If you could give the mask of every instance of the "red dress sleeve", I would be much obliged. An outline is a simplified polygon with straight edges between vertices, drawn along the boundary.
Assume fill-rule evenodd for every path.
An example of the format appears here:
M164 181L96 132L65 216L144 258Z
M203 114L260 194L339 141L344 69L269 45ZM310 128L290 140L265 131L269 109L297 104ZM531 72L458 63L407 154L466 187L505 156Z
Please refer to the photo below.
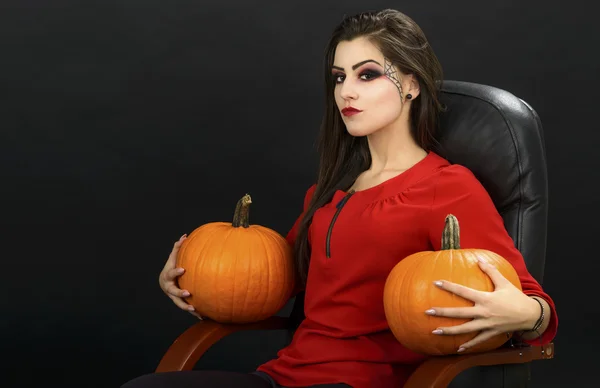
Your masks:
M295 245L295 241L300 223L304 214L306 211L316 188L316 184L310 187L305 194L303 208L302 212L298 218L297 218L292 227L286 235L286 239L292 247Z
M441 237L445 222L445 217L449 214L455 215L459 222L461 248L476 248L489 250L502 256L512 264L519 276L523 291L526 295L539 297L547 301L551 311L551 316L549 325L541 337L523 342L536 345L544 345L552 341L557 333L558 321L554 302L550 296L544 292L541 286L529 273L522 255L516 248L513 241L504 226L503 220L486 190L476 178L471 171L459 165L452 165L441 172L435 188L435 193L431 208L431 217L429 223L430 239L435 250L439 250L441 246Z
M316 184L313 184L307 191L305 195L302 213L298 217L289 231L286 236L286 239L292 248L294 247L296 238L298 231L299 225L307 209L316 188ZM292 296L296 296L299 292L303 291L303 287L299 286L300 282L296 282L297 286L293 292Z

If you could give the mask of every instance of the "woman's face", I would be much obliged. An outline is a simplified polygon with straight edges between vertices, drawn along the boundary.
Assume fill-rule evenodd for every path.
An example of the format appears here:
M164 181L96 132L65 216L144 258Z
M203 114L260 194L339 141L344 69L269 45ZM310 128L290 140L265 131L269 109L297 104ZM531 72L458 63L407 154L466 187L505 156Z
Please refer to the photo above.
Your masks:
M334 94L337 107L349 133L353 136L366 136L403 120L408 120L408 105L405 99L410 87L410 81L401 72L386 59L376 46L364 38L358 38L351 41L343 41L339 43L336 49L333 65L331 70L335 85ZM346 110L348 108L353 108L359 111ZM414 91L410 90L411 94L416 97Z

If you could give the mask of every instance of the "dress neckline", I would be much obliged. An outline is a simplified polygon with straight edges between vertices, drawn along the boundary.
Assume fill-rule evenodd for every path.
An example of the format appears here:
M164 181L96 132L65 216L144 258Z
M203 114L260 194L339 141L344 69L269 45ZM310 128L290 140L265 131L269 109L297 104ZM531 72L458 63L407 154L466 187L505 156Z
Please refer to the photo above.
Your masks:
M337 189L334 194L332 200L333 205L337 203L346 196L352 197L352 202L360 201L361 202L371 202L383 197L400 193L434 169L448 163L447 161L430 150L425 157L406 170L378 184L362 190L345 190Z

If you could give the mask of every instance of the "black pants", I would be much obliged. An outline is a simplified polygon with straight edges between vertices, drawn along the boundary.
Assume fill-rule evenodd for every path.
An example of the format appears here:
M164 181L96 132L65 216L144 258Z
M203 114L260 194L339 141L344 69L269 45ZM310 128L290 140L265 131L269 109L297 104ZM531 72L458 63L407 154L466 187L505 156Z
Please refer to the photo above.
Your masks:
M220 371L179 371L177 372L169 372L149 374L138 377L124 384L121 388L286 388L279 386L269 375L259 372L247 373L243 373ZM312 386L309 388L351 388L348 384L325 384Z

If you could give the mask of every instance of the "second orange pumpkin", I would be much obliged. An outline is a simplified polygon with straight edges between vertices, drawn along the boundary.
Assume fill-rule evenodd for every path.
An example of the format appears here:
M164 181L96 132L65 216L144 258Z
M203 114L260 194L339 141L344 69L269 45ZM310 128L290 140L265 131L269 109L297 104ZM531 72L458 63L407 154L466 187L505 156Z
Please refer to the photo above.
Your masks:
M425 315L425 311L433 307L469 307L475 305L472 301L464 299L447 291L439 289L432 284L437 280L445 280L478 290L490 292L494 290L493 282L479 267L477 259L482 258L497 268L517 288L522 289L518 275L512 265L502 257L495 253L484 249L460 249L458 220L452 215L448 215L442 239L442 246L440 251L419 252L405 258L398 263L389 274L384 289L384 304L387 321L394 336L407 348L418 353L430 355L441 355L456 354L459 346L475 337L478 333L442 336L431 333L438 327L459 325L470 320ZM497 348L506 342L509 338L506 334L502 334L466 351L468 353L485 351Z

